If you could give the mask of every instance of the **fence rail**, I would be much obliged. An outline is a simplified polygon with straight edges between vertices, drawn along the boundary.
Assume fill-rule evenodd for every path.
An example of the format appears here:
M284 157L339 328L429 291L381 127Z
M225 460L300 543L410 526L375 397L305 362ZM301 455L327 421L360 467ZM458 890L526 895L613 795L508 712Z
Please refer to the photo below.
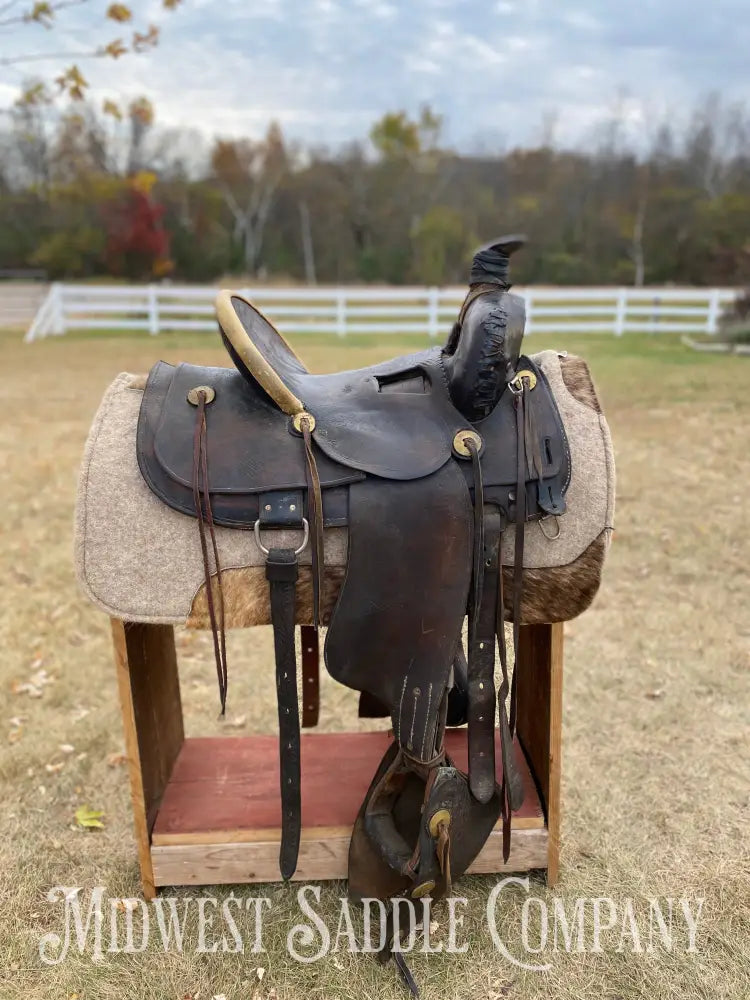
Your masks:
M336 288L306 287L260 287L241 290L284 332L348 335L421 333L434 338L446 334L465 296L466 288L345 286ZM524 297L526 305L526 332L601 332L619 335L630 332L716 333L720 311L736 297L736 290L727 288L569 288L533 286L513 289ZM58 283L51 285L24 339L31 341L73 330L142 330L154 335L164 331L196 331L216 329L213 304L217 289L213 287L154 285L132 286L105 286Z

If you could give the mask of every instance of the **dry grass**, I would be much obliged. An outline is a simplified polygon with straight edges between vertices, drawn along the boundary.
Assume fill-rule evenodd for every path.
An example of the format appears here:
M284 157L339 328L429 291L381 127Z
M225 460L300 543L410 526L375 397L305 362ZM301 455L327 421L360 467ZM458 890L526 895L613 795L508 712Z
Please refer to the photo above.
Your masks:
M634 897L638 910L650 896L705 896L696 954L658 949L653 953L552 954L550 973L522 972L493 949L483 913L494 879L475 877L459 885L469 902L462 938L471 944L467 955L416 956L411 962L425 997L720 998L743 1000L750 994L750 881L748 877L748 698L749 652L747 489L750 478L750 360L691 354L671 339L587 337L555 342L585 355L591 363L615 437L619 477L617 531L601 594L590 611L567 628L564 751L562 880L554 894L534 880L531 892L542 897ZM0 995L4 998L201 998L396 997L404 995L392 968L383 970L367 957L343 953L309 966L290 961L285 934L298 919L294 888L238 887L242 898L263 892L274 900L262 955L164 953L155 938L144 955L107 954L99 964L73 951L60 967L45 967L38 957L39 938L60 926L61 907L46 903L47 890L56 885L105 886L112 896L139 895L125 768L106 762L122 745L107 622L76 591L71 562L72 507L77 469L87 428L106 384L120 370L145 371L156 358L224 364L221 350L206 336L163 338L70 337L24 347L18 334L3 333L0 442L3 494L0 619L1 761L0 879L2 905ZM269 636L260 631L233 636L231 716L247 715L244 732L273 729ZM205 636L179 636L188 732L218 732L212 668ZM297 346L313 367L356 366L409 347L396 341L336 343L299 338ZM323 691L323 727L348 726L356 720L356 698L329 683ZM506 894L496 911L509 941L516 944L523 893ZM83 802L105 810L106 830L90 835L73 827L73 812ZM40 668L54 678L38 699L12 689ZM337 883L323 888L323 906L330 919L345 888ZM552 346L552 339L538 337L532 347ZM256 967L268 970L258 983Z

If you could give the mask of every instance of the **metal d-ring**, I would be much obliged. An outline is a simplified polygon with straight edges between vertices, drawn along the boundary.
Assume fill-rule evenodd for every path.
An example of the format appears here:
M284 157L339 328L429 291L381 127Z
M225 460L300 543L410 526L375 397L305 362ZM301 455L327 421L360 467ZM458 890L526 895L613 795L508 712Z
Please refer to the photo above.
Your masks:
M294 554L299 555L305 548L309 539L309 524L307 518L302 518L303 534L303 540L301 545L295 550ZM268 555L269 549L264 546L261 540L260 529L261 531L260 520L256 520L254 524L254 531L256 542L258 546L264 555Z
M558 515L548 514L540 519L538 522L540 530L546 539L550 541L555 541L560 537L561 529ZM545 521L550 519L554 519L557 529L556 534L552 535L548 534L543 525Z

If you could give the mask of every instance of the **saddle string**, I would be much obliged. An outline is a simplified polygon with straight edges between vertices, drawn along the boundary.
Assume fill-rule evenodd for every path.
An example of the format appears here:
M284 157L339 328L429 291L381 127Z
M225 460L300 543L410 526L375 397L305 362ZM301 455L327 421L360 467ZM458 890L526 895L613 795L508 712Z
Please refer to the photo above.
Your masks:
M498 695L499 718L502 760L501 810L502 819L503 857L506 863L510 852L511 820L511 811L509 799L508 774L507 762L508 758L508 746L513 744L506 707L507 699L510 691L505 636L504 585L502 567L502 534L500 544L496 624L496 632L502 677Z
M520 806L523 796L523 788L515 763L513 740L516 728L517 708L517 682L519 666L521 608L523 589L523 561L526 515L527 511L526 474L532 460L539 476L541 468L541 456L537 457L533 446L529 455L529 446L537 431L530 414L528 379L522 379L522 390L513 395L516 421L517 458L515 505L515 533L512 602L514 665L512 680L509 684L505 635L504 584L501 559L498 592L496 628L502 677L498 698L502 759L501 812L503 824L503 858L507 863L510 851L512 811ZM510 693L510 715L505 707Z
M212 634L221 704L221 715L225 714L228 681L226 643L225 615L222 574L210 497L207 462L207 448L206 393L202 390L198 394L198 402L194 432L192 482L194 503L198 525L204 571L207 605ZM206 527L210 538L216 572L217 590L218 619L213 595L212 576L206 534Z
M321 484L315 456L313 451L310 424L309 419L303 418L300 422L304 442L306 462L305 466L308 496L308 519L310 527L311 549L311 569L313 589L313 626L317 630L320 623L320 610L323 588L324 557L323 516Z
M513 628L514 668L510 696L510 725L511 735L515 735L517 711L517 681L519 662L521 607L523 588L523 565L526 515L527 517L526 498L525 413L529 403L529 384L527 379L522 379L522 391L514 396L514 404L516 413L517 451L516 515L515 532L513 586Z

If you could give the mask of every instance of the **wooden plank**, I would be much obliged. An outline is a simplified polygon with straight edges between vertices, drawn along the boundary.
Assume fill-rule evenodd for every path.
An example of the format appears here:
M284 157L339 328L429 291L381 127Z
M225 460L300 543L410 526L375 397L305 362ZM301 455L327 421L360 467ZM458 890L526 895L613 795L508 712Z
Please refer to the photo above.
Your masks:
M548 866L548 884L554 884L558 873L560 841L560 795L561 761L563 646L563 623L522 626L520 635L518 681L518 706L517 735L536 781L550 836Z
M152 850L155 884L159 886L170 885L199 885L274 882L279 880L279 842L275 841L205 845L174 845L154 846ZM480 874L525 871L544 867L547 861L548 839L547 829L518 830L514 833L511 853L506 865L502 858L502 833L498 830L493 832L467 873ZM347 878L349 836L321 839L303 840L300 846L298 867L293 877L293 881L311 881Z
M151 830L174 764L184 740L182 714L173 630L171 626L124 622L112 618L112 633L126 748L128 759L134 822L144 894L148 899L156 895L149 843Z
M186 740L175 765L154 826L152 840L155 845L187 843L249 842L279 837L281 822L278 767L278 739L274 736L195 738ZM373 775L392 738L386 731L366 733L302 733L302 809L303 831L324 828L350 832ZM525 784L525 802L514 818L514 829L544 827L543 813L531 774L519 746L516 750ZM466 729L446 733L446 749L458 767L465 770L467 765ZM498 740L497 759L501 760Z
M547 809L549 839L547 873L547 883L553 888L557 881L559 870L561 827L562 730L563 694L564 623L556 623L551 626L550 657L550 759Z

